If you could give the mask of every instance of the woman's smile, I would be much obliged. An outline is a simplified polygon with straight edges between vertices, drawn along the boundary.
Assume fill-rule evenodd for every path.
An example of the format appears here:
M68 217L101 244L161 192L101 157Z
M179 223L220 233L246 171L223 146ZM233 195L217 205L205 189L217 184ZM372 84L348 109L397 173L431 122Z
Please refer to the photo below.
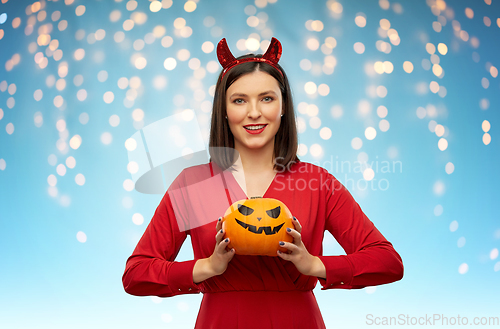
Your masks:
M247 125L243 127L249 132L247 133L254 134L259 134L263 131L267 125L268 124L263 124L259 125Z

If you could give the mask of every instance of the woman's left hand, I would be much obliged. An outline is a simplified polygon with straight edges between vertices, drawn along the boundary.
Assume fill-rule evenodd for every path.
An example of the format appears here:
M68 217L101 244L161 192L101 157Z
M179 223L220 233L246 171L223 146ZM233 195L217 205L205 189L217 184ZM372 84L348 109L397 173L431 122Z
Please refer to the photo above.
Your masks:
M294 239L293 243L280 241L280 246L289 250L289 253L283 253L278 250L277 255L283 259L293 262L296 267L302 274L307 275L314 275L318 271L318 267L324 266L322 262L319 258L312 255L308 252L306 248L301 239L301 233L302 227L295 217L292 221L294 225L295 229L291 229L287 228L287 233L292 236Z

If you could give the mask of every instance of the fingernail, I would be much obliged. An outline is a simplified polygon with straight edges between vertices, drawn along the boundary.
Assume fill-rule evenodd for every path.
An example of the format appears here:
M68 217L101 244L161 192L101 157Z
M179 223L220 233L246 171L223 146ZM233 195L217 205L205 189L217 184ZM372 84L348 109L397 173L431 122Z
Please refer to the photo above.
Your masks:
M223 233L223 230L221 228L220 233Z
M225 240L225 242L228 242L229 241L227 237Z
M291 229L289 228L287 228L287 232L291 232Z
M294 215L293 218L296 222L297 220L297 219Z
M279 243L282 247L285 243L283 241L280 241Z

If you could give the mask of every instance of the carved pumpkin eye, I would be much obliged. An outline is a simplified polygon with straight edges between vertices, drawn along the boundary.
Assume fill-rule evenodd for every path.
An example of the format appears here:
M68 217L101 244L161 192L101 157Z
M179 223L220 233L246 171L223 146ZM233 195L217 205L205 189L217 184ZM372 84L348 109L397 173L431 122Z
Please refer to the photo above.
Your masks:
M242 215L247 216L251 215L254 211L253 209L241 204L238 204L238 210Z
M269 216L276 219L277 218L279 217L281 210L280 206L277 207L273 209L265 211L268 215Z

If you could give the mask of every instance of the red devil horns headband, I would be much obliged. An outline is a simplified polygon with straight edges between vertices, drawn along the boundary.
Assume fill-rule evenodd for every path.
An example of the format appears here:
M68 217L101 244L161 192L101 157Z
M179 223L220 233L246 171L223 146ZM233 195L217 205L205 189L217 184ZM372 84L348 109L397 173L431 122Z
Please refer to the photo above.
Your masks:
M218 44L217 49L217 56L220 63L222 65L223 71L221 78L222 79L223 77L230 69L239 64L247 62L263 62L268 64L276 68L283 76L283 74L277 65L282 53L282 49L281 44L277 39L273 37L269 46L267 50L264 55L260 58L256 57L245 58L241 59L237 59L233 56L228 47L224 37Z

